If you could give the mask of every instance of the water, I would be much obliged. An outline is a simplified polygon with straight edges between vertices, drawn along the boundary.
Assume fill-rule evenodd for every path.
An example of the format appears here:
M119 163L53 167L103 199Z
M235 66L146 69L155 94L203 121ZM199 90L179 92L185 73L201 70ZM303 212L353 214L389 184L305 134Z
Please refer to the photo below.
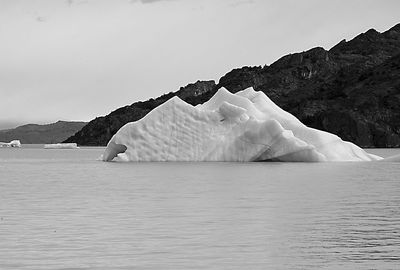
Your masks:
M0 149L0 269L220 269L400 269L400 163L157 163L105 163L95 160L102 152L103 148L88 148L73 150L46 150L39 148L25 149ZM399 154L399 150L372 150L382 155Z

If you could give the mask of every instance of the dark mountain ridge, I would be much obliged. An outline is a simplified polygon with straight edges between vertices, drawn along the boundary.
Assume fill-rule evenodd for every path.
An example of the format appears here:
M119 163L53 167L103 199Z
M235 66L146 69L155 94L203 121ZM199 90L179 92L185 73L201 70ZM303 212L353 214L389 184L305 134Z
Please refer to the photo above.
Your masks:
M0 141L7 142L15 139L20 140L22 144L35 144L56 143L61 142L75 133L80 130L88 123L84 122L80 122L58 121L59 122L44 125L32 124L23 125L15 128L14 129L0 130Z
M156 107L176 95L193 105L205 102L220 88L224 87L233 93L251 87L266 94L278 105L293 114L308 126L327 131L339 135L342 139L351 141L363 147L400 147L400 23L381 34L372 28L349 41L343 40L329 50L318 47L303 52L286 55L269 66L245 67L232 70L221 78L217 84L213 81L199 81L182 88L176 92L143 102L137 102L119 109L106 116L97 118L92 121L72 137L68 138L65 142L76 142L82 145L106 145L109 139L126 123L139 120Z

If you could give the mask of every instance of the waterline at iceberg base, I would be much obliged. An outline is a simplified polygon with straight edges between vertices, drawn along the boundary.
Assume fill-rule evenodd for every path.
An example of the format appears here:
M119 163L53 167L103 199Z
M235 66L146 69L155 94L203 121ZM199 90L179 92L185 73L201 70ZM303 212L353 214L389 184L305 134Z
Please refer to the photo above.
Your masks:
M222 87L210 100L201 105L193 106L176 97L172 98L156 108L139 121L126 124L111 138L101 159L105 161L225 161L229 162L236 161L240 162L255 161L285 161L292 162L296 161L309 162L336 161L376 161L385 159L366 152L355 144L341 140L338 136L327 132L307 127L296 118L276 105L262 92L255 91L251 88L233 94ZM398 157L390 157L389 161L399 161Z

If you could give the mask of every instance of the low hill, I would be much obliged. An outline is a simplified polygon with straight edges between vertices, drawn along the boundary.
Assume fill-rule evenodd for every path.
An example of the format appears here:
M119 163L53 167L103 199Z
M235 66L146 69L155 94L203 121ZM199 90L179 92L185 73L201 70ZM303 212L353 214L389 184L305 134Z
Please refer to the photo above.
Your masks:
M278 105L293 114L308 126L327 131L338 135L343 139L353 142L363 147L400 147L400 23L381 34L372 28L349 41L343 40L329 50L319 47L303 52L286 55L269 66L245 67L234 69L221 78L218 83L211 81L200 81L160 97L143 102L139 102L120 108L106 116L94 119L80 131L65 141L83 145L106 145L110 138L127 122L136 121L144 117L147 113L173 96L177 96L194 105L207 101L219 88L224 87L233 93L251 87L266 94Z
M88 123L84 122L79 122L57 121L59 122L44 125L32 124L23 125L13 129L0 130L0 141L7 142L13 140L20 140L22 144L37 144L54 143L58 143L63 141L74 134L81 129Z

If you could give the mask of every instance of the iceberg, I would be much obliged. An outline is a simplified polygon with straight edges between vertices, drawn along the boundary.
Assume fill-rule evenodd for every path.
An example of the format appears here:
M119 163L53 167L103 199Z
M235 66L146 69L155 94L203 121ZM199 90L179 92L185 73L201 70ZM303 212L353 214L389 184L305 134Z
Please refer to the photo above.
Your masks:
M79 148L76 143L57 143L55 144L45 144L44 147L46 149L75 149Z
M193 106L176 97L170 99L153 110L140 120L126 124L111 138L102 156L102 161L219 161L234 162L260 161L309 162L340 161L368 161L383 160L378 156L370 154L354 144L343 140L334 134L308 127L302 123L294 116L282 109L273 102L262 92L258 92L250 88L233 94L222 87L210 100L200 105Z
M8 143L2 142L0 142L0 147L14 147L19 148L21 147L21 143L20 140L12 140L12 141Z

